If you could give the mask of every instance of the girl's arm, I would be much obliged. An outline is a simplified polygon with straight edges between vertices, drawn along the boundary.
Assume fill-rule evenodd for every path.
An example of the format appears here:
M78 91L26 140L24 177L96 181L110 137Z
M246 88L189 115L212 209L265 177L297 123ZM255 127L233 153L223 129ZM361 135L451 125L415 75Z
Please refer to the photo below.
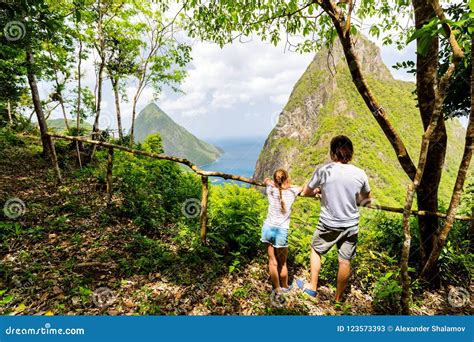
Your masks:
M273 181L269 178L265 178L264 180L264 184L267 186L269 185L273 185Z

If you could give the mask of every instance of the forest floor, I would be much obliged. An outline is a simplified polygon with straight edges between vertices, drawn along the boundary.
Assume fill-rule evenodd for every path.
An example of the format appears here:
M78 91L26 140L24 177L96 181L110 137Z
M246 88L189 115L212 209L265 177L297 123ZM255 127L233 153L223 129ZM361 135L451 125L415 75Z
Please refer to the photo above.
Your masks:
M48 163L39 157L39 150L28 146L4 146L0 151L0 199L2 204L11 198L24 201L25 209L18 218L0 221L3 239L0 249L0 314L79 315L107 314L112 315L183 315L230 315L294 314L327 315L351 314L356 315L385 314L373 309L371 296L354 286L349 289L345 304L334 305L334 284L322 284L319 297L313 300L294 290L284 297L275 298L271 293L264 251L231 273L224 263L210 262L197 251L177 246L172 237L180 232L176 226L164 227L159 237L146 235L128 218L114 215L114 206L120 206L120 198L115 198L111 208L106 205L105 185L96 179L78 180L66 167L63 172L64 183L57 186ZM472 306L457 308L449 304L447 289L430 292L422 291L415 300L413 314L429 315L438 314L472 314ZM291 278L300 277L308 278L308 271L302 268L290 267Z

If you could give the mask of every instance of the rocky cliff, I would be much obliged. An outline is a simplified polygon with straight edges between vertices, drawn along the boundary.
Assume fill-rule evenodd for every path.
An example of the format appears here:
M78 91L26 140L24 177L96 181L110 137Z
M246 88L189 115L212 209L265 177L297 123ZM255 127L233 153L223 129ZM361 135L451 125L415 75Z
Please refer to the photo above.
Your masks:
M399 165L392 147L358 93L353 83L341 48L337 41L332 51L324 50L318 53L295 85L286 105L276 120L276 124L267 139L257 162L254 177L260 179L270 175L277 167L287 168L296 183L303 183L312 173L317 166L330 160L328 151L331 138L339 134L345 134L353 140L355 149L354 164L366 170L372 182L375 196L386 204L403 203L408 179ZM356 49L359 56L364 74L375 96L388 112L391 120L404 140L413 160L417 161L422 132L422 126L413 91L416 87L413 83L395 80L382 62L379 47L360 36L356 43ZM444 173L440 190L442 200L447 200L453 185L462 152L464 131L458 120L450 120L447 124L449 144Z

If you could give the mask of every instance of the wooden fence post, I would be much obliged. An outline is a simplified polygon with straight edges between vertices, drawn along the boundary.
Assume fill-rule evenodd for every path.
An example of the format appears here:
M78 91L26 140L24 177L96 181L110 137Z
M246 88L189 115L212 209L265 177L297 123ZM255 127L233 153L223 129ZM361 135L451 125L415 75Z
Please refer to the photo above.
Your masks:
M76 149L78 160L79 165L81 170L82 170L82 162L80 152L79 145L79 141L76 140Z
M203 176L201 177L202 185L202 189L201 206L200 217L201 239L203 244L207 243L206 242L207 226L208 218L207 213L208 191L208 178L207 176Z
M108 196L107 201L107 205L111 204L112 198L112 193L113 173L113 167L114 151L113 147L109 147L108 155L107 172L106 178L107 186L107 194Z
M53 138L51 136L47 135L47 138L49 142L50 157L51 159L52 165L56 174L58 183L60 184L62 183L62 179L61 174L58 163L57 155L56 152Z

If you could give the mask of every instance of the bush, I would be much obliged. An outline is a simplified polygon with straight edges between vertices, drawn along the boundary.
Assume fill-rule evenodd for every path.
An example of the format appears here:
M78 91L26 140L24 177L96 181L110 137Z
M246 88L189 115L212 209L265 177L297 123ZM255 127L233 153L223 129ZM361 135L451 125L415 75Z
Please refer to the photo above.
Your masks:
M73 136L87 136L89 132L89 131L87 128L81 127L78 129L75 127L71 126L70 128L69 126L69 130L65 130L66 135Z
M385 313L400 313L400 301L402 289L400 286L399 275L398 269L396 272L388 272L379 278L375 284L373 292L373 307L376 312Z
M234 184L232 185L226 184L222 186L211 187L209 203L209 238L214 243L223 246L227 251L234 252L239 252L248 256L255 255L262 247L260 240L260 232L266 212L267 203L263 195L255 189L240 187Z
M122 208L125 213L131 216L138 225L150 228L155 228L167 223L177 222L183 216L181 210L183 204L188 198L200 198L199 178L194 175L182 171L179 166L172 162L142 157L138 157L118 152L116 156L117 161L114 173L120 180L118 190L123 195L123 204Z
M3 146L13 146L20 147L25 146L25 142L17 136L13 130L8 128L0 128L0 145Z
M121 195L122 201L120 208L121 213L133 219L134 223L150 232L158 232L163 225L180 222L186 218L182 212L183 203L189 198L200 198L200 182L199 177L190 172L186 172L184 168L173 162L142 156L136 156L129 153L116 150L114 156L114 167L113 171L114 181L114 191ZM99 149L96 154L96 161L75 174L84 177L97 177L101 183L105 183L107 152ZM161 140L159 133L149 136L139 147L150 152L158 153L162 152Z
M298 199L293 205L289 236L289 261L293 262L304 267L308 267L310 262L310 248L314 231L316 228L319 217L319 212L320 208L319 201L315 201L314 199Z
M473 254L469 252L470 244L470 239L458 240L450 238L446 243L442 250L439 260L441 281L447 284L469 288L470 285L471 271L473 263ZM453 229L458 227L463 225L456 225Z

